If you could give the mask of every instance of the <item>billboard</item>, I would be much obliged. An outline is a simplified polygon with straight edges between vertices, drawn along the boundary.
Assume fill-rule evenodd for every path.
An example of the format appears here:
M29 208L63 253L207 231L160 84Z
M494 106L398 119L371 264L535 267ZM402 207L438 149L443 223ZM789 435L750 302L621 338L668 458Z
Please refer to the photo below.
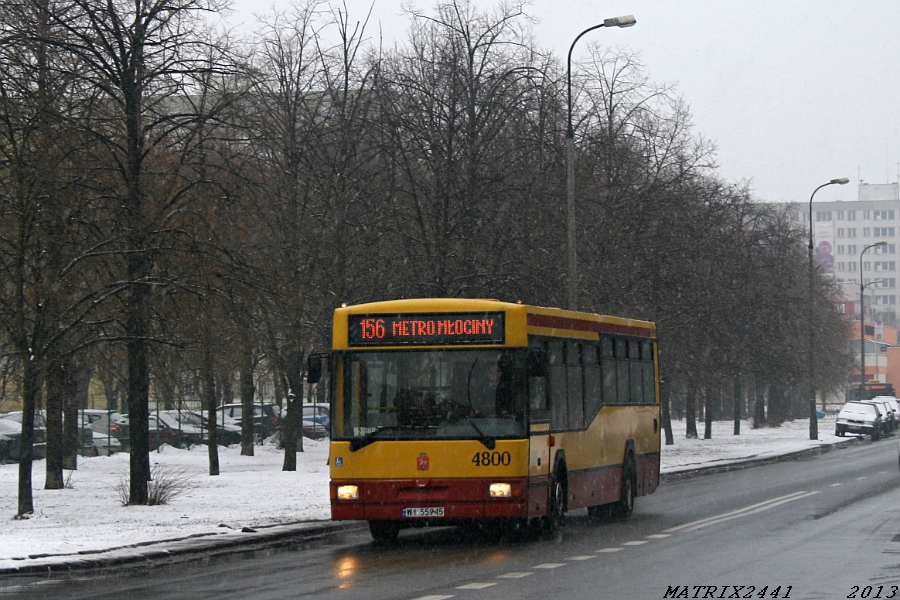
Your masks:
M815 223L815 235L814 239L815 255L817 263L822 273L828 275L834 276L834 227L832 221L826 221Z

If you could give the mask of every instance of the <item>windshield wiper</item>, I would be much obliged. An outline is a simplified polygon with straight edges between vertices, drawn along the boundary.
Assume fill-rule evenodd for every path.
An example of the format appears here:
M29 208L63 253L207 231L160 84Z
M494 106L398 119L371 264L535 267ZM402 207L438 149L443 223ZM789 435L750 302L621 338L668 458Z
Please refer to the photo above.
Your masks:
M351 439L350 444L350 451L354 452L375 442L376 440L376 435L386 430L393 429L393 426L380 426L361 437Z
M493 437L486 436L474 420L473 418L468 415L465 415L466 420L470 423L475 430L478 435L479 440L487 449L492 450L496 447L496 439Z

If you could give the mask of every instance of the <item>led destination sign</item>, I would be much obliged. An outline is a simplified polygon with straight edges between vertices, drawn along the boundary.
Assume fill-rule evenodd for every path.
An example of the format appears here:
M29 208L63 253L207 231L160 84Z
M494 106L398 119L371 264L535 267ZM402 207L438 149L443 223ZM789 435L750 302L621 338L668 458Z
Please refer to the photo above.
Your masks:
M500 312L485 313L402 314L392 315L379 314L369 315L348 315L348 342L350 346L430 345L465 344L502 344L505 340L504 313Z

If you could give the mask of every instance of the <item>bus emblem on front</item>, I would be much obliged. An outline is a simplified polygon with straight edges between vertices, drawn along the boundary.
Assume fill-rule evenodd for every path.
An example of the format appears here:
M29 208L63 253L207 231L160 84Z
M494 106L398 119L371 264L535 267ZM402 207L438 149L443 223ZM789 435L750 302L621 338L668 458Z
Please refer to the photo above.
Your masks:
M429 458L426 453L421 453L417 459L417 470L422 471L429 470Z

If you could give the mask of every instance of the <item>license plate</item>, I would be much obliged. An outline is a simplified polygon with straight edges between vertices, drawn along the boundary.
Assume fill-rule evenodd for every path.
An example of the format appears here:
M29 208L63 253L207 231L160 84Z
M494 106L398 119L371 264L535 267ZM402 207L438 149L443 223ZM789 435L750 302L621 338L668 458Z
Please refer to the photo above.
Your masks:
M444 517L444 507L418 507L416 508L404 508L402 511L403 518L420 517Z

